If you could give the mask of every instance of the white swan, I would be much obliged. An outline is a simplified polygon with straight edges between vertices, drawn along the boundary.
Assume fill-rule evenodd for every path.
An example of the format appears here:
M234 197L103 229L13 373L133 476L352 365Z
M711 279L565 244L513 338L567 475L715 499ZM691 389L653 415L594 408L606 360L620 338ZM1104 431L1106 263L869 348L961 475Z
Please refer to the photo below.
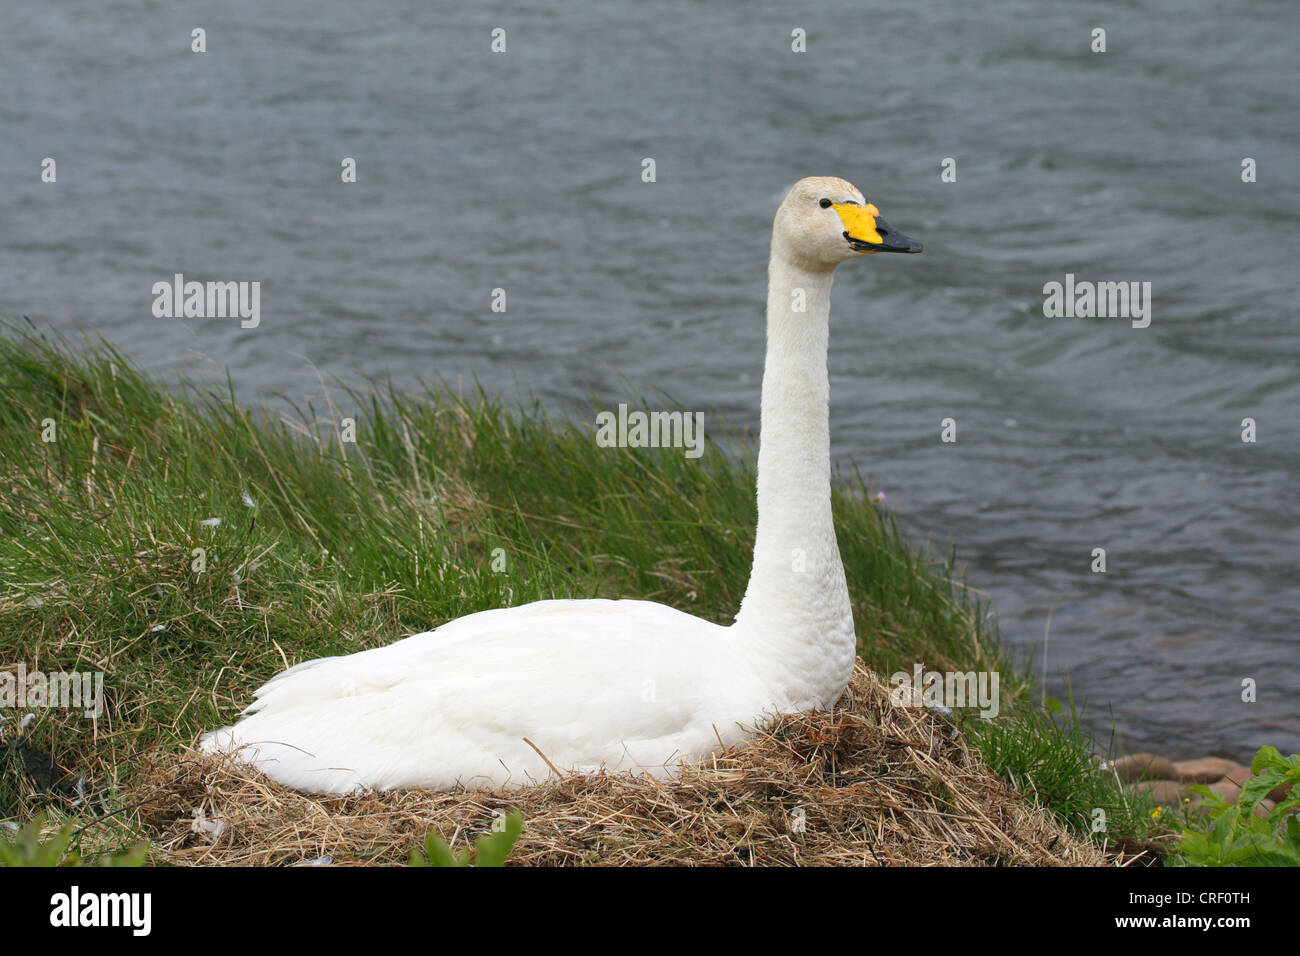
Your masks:
M476 613L381 648L298 664L264 684L238 724L204 736L201 746L207 752L229 752L280 782L303 791L337 793L405 787L511 786L540 781L556 770L640 770L668 776L678 761L736 741L769 714L830 707L850 679L856 653L850 601L831 518L827 356L830 289L834 267L846 259L876 252L921 252L921 244L890 229L857 188L838 178L816 177L795 184L776 213L771 249L757 488L758 521L751 577L735 623L726 628L659 604L635 600L552 600Z

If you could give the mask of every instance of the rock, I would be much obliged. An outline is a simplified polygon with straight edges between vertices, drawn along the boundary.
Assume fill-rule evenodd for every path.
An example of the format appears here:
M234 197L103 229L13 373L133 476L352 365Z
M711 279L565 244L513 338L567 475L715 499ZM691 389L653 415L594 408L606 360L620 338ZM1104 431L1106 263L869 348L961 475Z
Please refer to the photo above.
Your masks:
M1241 786L1226 778L1209 785L1208 789L1224 798L1229 803L1236 803L1238 797L1241 791Z
M1136 784L1135 788L1138 793L1149 795L1156 804L1168 806L1180 806L1184 801L1192 796L1189 790L1180 782L1176 780L1145 780Z
M1172 762L1165 758L1149 753L1139 753L1118 758L1111 764L1121 781L1130 783L1142 780L1174 781L1178 779L1178 774Z
M1207 784L1216 782L1240 766L1233 761L1217 757L1205 757L1196 759L1174 762L1178 780L1187 783Z
M1250 768L1239 764L1234 764L1229 770L1225 772L1223 779L1230 781L1240 786L1244 785L1245 781L1252 775Z
M1267 794L1267 799L1273 802L1275 805L1284 801L1290 792L1293 786L1292 784L1280 784Z

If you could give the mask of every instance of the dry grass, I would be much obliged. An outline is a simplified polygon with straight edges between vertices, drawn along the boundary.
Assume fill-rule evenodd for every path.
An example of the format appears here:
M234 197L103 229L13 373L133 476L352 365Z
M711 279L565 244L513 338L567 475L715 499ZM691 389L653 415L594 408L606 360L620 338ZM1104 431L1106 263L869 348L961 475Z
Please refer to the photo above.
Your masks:
M526 828L509 862L526 865L1097 865L1132 862L1067 833L1054 820L988 771L946 720L923 709L893 707L880 683L860 664L848 691L833 712L785 717L746 743L684 768L678 782L628 775L572 776L512 791L395 792L336 798L301 795L219 757L158 755L129 799L138 803L145 835L152 839L151 863L188 865L299 865L326 857L334 865L401 864L432 827L455 847L471 845L499 809L521 811ZM224 824L215 842L194 830L195 812Z

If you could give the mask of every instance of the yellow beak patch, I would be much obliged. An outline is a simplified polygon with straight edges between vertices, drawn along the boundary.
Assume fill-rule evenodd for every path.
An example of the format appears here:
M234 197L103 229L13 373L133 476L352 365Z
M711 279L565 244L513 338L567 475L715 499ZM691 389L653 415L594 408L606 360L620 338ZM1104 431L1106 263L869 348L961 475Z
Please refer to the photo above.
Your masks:
M882 238L876 228L875 221L880 211L872 204L860 205L853 203L837 203L832 206L839 216L850 238L874 244L882 244Z

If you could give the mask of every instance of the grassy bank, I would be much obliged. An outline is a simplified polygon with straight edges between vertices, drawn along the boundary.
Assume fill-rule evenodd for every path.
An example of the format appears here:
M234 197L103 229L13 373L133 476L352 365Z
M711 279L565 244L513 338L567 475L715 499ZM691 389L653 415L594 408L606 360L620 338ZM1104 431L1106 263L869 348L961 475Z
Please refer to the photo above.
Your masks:
M146 834L131 798L143 765L235 716L258 684L294 661L374 647L480 609L556 597L639 597L728 624L746 587L755 518L752 454L731 457L712 444L698 460L673 450L599 448L589 421L554 420L538 409L510 410L488 395L339 389L320 407L305 407L289 418L241 408L228 395L160 385L104 343L68 349L10 325L0 338L0 667L104 672L106 712L95 722L57 708L40 711L18 740L21 710L0 714L8 747L0 748L0 818L24 820L43 808L86 827L82 838L102 847L124 846ZM856 476L838 485L833 508L865 663L880 675L913 668L1001 671L1004 714L992 723L963 717L971 743L993 770L1080 835L1091 830L1095 808L1105 811L1109 843L1150 837L1150 815L1094 769L1090 742L1073 721L1035 709L1029 683L1000 650L990 616L954 578L945 560L916 553ZM355 443L341 441L347 418L355 422Z

